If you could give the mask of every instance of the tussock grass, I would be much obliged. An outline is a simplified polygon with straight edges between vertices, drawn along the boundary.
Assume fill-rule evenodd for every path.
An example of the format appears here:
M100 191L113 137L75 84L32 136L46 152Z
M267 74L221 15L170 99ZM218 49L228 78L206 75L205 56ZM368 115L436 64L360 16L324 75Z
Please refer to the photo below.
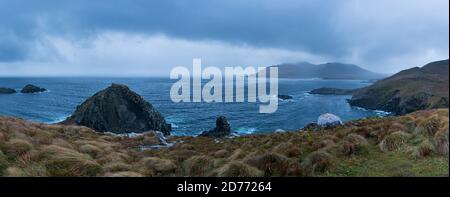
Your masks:
M77 152L77 151L61 147L55 145L51 145L44 148L41 153L41 159L48 171L50 176L58 176L56 177L65 176L96 176L103 169L100 165L88 155Z
M423 159L429 157L435 152L434 147L431 141L427 139L423 141L417 146L412 148L411 156L415 159Z
M407 143L411 136L412 135L402 131L396 131L398 132L394 132L386 136L379 144L380 150L385 151L392 151L397 150L403 147Z
M342 149L343 154L351 156L352 155L356 155L363 154L367 153L367 147L369 143L368 142L364 137L360 135L355 133L352 133L348 135L341 141L340 145Z
M442 155L449 156L449 131L448 124L447 126L439 130L435 135L433 139L434 141L434 146L437 153Z
M242 177L265 176L444 176L448 176L448 108L415 112L401 117L369 118L347 122L345 126L326 129L303 130L292 132L276 133L242 136L234 138L216 140L204 137L189 137L169 136L169 141L179 141L172 147L143 151L139 147L159 144L159 141L151 131L137 137L129 137L98 133L86 127L41 124L28 122L20 119L0 116L0 176L100 176L115 177L166 176L225 176Z
M150 175L163 176L167 176L175 172L175 171L177 167L173 161L171 160L158 158L156 157L148 157L150 158L145 158L140 162L142 162L145 169L145 174Z
M120 172L107 173L103 176L107 177L141 177L145 176L136 172L130 171L124 171Z
M218 170L217 175L219 177L260 177L264 175L264 173L256 168L240 162L233 161L225 165Z
M204 177L205 176L209 176L211 172L214 168L214 159L208 156L194 156L189 158L182 163L182 168L186 175L195 177L196 176Z
M254 156L246 159L245 163L246 163L259 169L264 172L264 176L282 176L287 174L287 172L289 165L289 159L286 157L277 153L266 153L266 154Z
M307 174L305 175L313 175L319 173L323 173L328 171L335 166L336 162L336 158L331 154L326 151L320 150L319 150L309 154L301 163L301 166L304 172L302 172Z
M32 149L33 147L33 145L29 142L25 140L19 139L12 139L8 141L1 147L7 156L12 157L17 157L22 155L26 153Z

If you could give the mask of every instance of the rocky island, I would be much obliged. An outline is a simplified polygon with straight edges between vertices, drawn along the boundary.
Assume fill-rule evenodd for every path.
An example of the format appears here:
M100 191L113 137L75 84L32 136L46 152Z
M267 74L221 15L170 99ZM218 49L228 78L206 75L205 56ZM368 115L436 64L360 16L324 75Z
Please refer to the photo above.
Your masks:
M130 90L127 86L119 84L112 84L111 86L97 93L77 107L76 111L71 116L61 123L65 125L80 125L88 127L100 132L123 133L128 133L132 132L139 133L152 130L160 131L165 135L170 135L171 125L167 124L163 116L149 103L136 93Z
M16 93L16 90L10 88L6 88L0 87L0 94L12 94Z
M46 90L47 89L43 88L33 85L30 84L26 85L26 86L22 88L21 93L34 93L45 92Z

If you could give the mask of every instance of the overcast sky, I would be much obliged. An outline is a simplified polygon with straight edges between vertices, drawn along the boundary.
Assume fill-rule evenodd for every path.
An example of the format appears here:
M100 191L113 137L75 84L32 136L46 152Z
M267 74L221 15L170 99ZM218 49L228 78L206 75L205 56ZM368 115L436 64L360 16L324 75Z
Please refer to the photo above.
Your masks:
M30 1L14 0L0 0L0 76L55 76L68 75L137 76L158 75L167 76L171 68L177 66L191 66L193 58L202 58L205 66L269 66L281 63L307 61L313 63L340 62L356 64L373 71L384 73L393 73L406 68L423 65L427 62L449 58L449 0L265 0L114 0L79 0L75 1L49 0Z

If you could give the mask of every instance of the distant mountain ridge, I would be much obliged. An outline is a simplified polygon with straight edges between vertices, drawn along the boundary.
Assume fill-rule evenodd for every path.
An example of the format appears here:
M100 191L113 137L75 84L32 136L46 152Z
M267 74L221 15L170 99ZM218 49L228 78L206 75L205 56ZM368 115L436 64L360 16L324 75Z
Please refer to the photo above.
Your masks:
M270 67L278 67L278 78L311 78L334 79L338 79L361 80L365 80L380 79L386 77L385 75L373 72L362 68L356 65L350 64L339 63L335 62L315 65L307 62L300 62L302 63L288 64L283 64L272 66Z

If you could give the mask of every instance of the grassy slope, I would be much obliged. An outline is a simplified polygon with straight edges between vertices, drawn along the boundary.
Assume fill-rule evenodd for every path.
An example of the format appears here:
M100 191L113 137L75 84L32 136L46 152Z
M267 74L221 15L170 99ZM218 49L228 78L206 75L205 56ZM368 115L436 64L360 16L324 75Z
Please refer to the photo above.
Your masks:
M135 138L121 137L98 133L84 127L39 124L6 117L0 117L0 175L7 176L448 176L448 109L421 111L398 117L362 119L346 123L345 127L315 131L291 132L244 136L228 139L217 140L203 137L169 137L170 141L180 141L172 147L155 150L140 151L138 146L145 145L158 144L156 137L151 133Z
M448 60L444 60L428 64L421 68L413 68L405 70L385 79L379 81L368 87L360 89L354 93L350 103L357 106L372 109L379 109L388 111L392 111L398 114L404 114L419 110L444 107L448 107L449 87L449 71ZM399 99L399 103L393 102L394 99ZM396 103L392 105L390 102Z

